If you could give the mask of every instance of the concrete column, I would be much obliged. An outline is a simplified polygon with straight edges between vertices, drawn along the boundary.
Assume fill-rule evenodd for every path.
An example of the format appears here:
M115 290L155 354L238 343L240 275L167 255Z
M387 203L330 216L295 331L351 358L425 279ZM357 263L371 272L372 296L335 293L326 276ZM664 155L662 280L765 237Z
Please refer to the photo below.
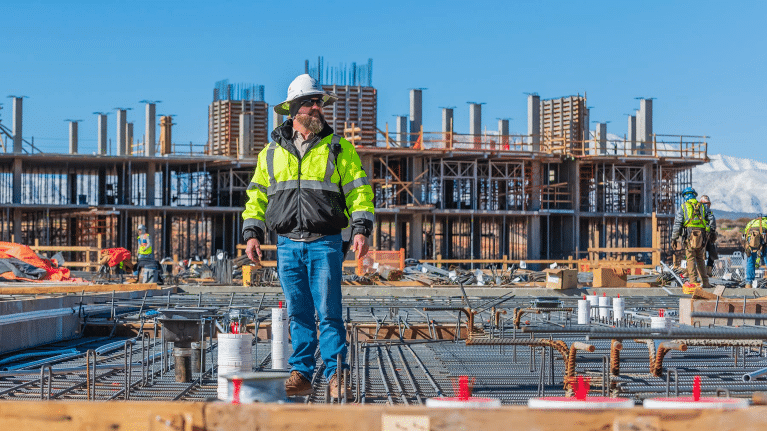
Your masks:
M147 103L145 107L145 142L144 144L145 156L150 157L154 157L156 154L156 103Z
M130 122L126 124L125 150L126 148L125 155L132 155L133 145L133 139L134 123Z
M404 116L397 116L396 119L396 124L395 124L397 140L402 147L409 147L409 136L407 130L408 117Z
M651 161L644 164L643 168L644 182L643 198L644 202L644 206L643 211L645 215L641 222L640 247L652 247L652 240L653 236L652 225L653 199L653 181L654 165Z
M77 154L78 150L78 121L69 121L69 154Z
M582 127L583 129L583 141L591 141L590 126L590 109L585 108L584 113L584 123ZM586 154L594 154L595 150L591 148L591 142L585 142L584 145L584 150Z
M22 160L19 158L15 158L13 161L13 179L12 202L14 204L21 204L22 188Z
M13 161L13 179L12 202L15 206L13 210L13 240L17 243L22 243L22 232L21 228L22 220L22 210L17 206L22 203L22 159L16 157Z
M271 131L280 125L281 125L284 120L284 118L282 114L275 113L272 109L272 124ZM271 139L270 135L269 137L268 135L268 139Z
M540 124L540 96L536 95L528 95L528 129L527 133L531 136L530 141L532 148L530 149L534 152L539 152L540 150L541 129Z
M527 241L527 259L532 260L537 260L541 259L541 243L542 241L540 228L541 222L541 215L534 215L529 218ZM527 269L533 269L530 265Z
M19 154L23 152L23 98L21 97L13 97L13 113L12 111L13 119L13 152Z
M154 163L149 163L147 167L146 182L146 187L145 191L146 197L146 206L155 206L155 193L156 181L155 181L157 165Z
M598 144L597 147L597 154L607 154L607 123L598 123L596 131L596 139Z
M498 123L498 127L499 135L502 136L508 136L509 134L509 120L507 119L499 119Z
M251 157L251 150L253 141L252 126L252 115L249 113L241 113L239 116L239 125L240 123L238 142L238 158Z
M541 208L541 199L542 175L542 163L537 160L533 160L530 165L532 186L530 200L530 211L539 211Z
M410 241L409 254L408 258L423 259L428 257L423 256L423 216L419 214L414 214L411 220L410 224L409 241Z
M500 149L509 149L509 119L498 119L498 128Z
M453 137L452 135L454 112L453 108L442 108L442 126L441 130L445 141L445 148L452 148Z
M637 127L637 138L640 142L639 147L640 150L646 150L651 147L651 143L653 131L652 116L653 118L652 109L652 99L640 99L640 108L638 112Z
M420 133L422 122L422 89L410 89L410 122L409 126L413 142L418 138L414 135Z
M107 140L107 114L98 114L98 155L107 155L108 151Z
M453 108L442 108L442 127L441 132L452 132L454 111Z
M160 122L161 130L160 134L161 154L170 154L172 151L172 125L173 125L171 116L163 116L160 118Z
M481 136L482 130L481 107L482 105L478 103L470 103L469 116L469 121L470 127L469 134L477 138Z
M71 172L67 174L67 203L72 204L78 204L77 187L77 174ZM70 236L73 229L75 228L71 228L70 231ZM76 238L76 234L75 236L72 238ZM71 243L74 244L74 242Z
M533 260L541 258L541 216L536 214L529 218L527 242L527 250L528 254L527 258ZM541 207L542 169L542 163L537 160L533 160L530 167L531 173L532 189L530 199L530 211L540 211Z
M644 164L643 169L644 182L643 199L643 212L648 215L652 214L653 208L653 181L654 165L652 162Z
M573 248L577 260L580 249L580 227L581 205L580 199L581 197L580 169L581 159L576 158L571 161L571 166L570 170L571 174L572 193L573 211Z
M116 155L121 156L126 155L126 123L127 111L124 109L117 109L116 122L117 131L116 136Z
M482 258L481 251L481 225L479 217L472 216L471 219L472 240L471 259L478 259Z
M633 115L629 115L628 118L627 139L627 143L630 147L632 155L636 149L637 145L637 136L636 121L637 117Z

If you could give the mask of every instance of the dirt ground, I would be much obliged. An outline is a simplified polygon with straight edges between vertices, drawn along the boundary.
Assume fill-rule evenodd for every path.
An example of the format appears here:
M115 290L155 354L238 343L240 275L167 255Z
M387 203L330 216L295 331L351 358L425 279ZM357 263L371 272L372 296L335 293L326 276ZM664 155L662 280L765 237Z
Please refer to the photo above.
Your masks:
M743 251L741 235L742 236L745 226L752 220L748 218L741 218L736 220L722 219L717 219L717 233L718 231L717 247L720 254L731 254L735 251Z

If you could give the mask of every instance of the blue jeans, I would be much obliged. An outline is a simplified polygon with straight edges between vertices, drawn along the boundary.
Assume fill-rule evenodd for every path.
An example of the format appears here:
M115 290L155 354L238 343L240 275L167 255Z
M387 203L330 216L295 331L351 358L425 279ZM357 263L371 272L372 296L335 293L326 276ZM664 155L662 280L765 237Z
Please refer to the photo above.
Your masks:
M341 289L342 267L342 238L339 234L324 237L311 242L302 242L294 241L282 236L278 237L277 257L279 278L286 299L290 325L293 353L288 361L292 371L298 371L310 381L314 373L316 361L314 356L318 343L315 309L319 320L319 345L322 358L326 366L324 374L327 379L334 374L337 367L337 356L340 352L343 362L346 357L346 333L342 315L342 294Z
M747 284L752 284L755 279L755 268L757 252L752 252L749 254L747 254L747 258L745 261L745 268L746 280L745 280ZM767 247L764 247L761 252L761 264L766 264L765 258L767 255Z

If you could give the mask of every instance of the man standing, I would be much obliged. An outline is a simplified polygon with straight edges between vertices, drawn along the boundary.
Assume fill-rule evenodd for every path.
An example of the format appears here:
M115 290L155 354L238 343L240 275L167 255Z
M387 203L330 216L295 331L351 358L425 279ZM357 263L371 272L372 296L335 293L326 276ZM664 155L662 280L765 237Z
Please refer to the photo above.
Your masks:
M136 282L141 282L148 283L159 282L159 274L160 266L154 258L151 236L147 232L147 227L141 223L138 227L139 236L137 237L138 243L137 262L132 273L138 277ZM143 277L142 270L144 271Z
M329 383L331 396L338 394L339 386L338 369L349 368L336 362L339 353L344 363L346 356L346 333L342 317L340 284L344 254L341 232L351 222L352 250L357 251L357 257L364 256L368 250L367 238L373 227L373 192L354 145L335 133L323 118L323 107L333 104L338 97L324 91L317 82L306 73L297 77L289 86L286 100L273 108L277 113L291 116L271 133L273 141L260 152L254 176L247 191L249 199L244 212L243 236L247 243L246 254L255 263L263 257L260 247L268 227L278 234L277 255L278 273L287 304L294 353L289 360L291 375L284 385L288 396L307 395L312 392L311 382L315 369L315 352L318 344L315 309L319 320L319 345L322 358L326 366L324 374Z
M147 229L145 225L141 224L137 227L139 234L137 238L138 242L138 251L137 255L139 260L146 259L153 259L153 253L151 236L147 233Z
M707 253L706 268L708 277L713 277L713 271L714 261L719 258L716 243L717 235L716 228L716 219L710 208L711 204L709 197L706 195L702 195L699 201L704 207L707 213L709 224L709 234L707 239L705 252Z
M690 284L696 280L696 266L701 279L701 287L706 288L710 287L704 261L705 244L708 236L710 220L708 218L709 214L701 203L696 200L697 192L688 186L682 193L684 201L681 208L676 212L671 238L673 244L682 236L685 247L687 266L687 274Z
M747 224L743 237L744 243L745 254L747 258L745 261L745 288L754 288L755 273L757 256L758 255L761 262L764 263L767 256L767 250L765 238L765 234L767 234L767 217L760 217L753 220Z

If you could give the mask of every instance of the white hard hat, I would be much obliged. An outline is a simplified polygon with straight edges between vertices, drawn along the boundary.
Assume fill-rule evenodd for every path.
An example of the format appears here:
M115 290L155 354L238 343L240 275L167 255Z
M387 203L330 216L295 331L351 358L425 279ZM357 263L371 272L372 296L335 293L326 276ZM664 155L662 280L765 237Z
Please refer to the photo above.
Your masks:
M140 231L146 231L147 229L145 225L141 224L139 225L138 225L137 229Z
M309 96L321 95L325 106L333 104L337 100L337 96L331 93L325 92L316 80L307 74L302 74L295 78L288 87L287 95L287 99L273 108L275 112L282 115L290 115L290 102L300 98L305 98Z

